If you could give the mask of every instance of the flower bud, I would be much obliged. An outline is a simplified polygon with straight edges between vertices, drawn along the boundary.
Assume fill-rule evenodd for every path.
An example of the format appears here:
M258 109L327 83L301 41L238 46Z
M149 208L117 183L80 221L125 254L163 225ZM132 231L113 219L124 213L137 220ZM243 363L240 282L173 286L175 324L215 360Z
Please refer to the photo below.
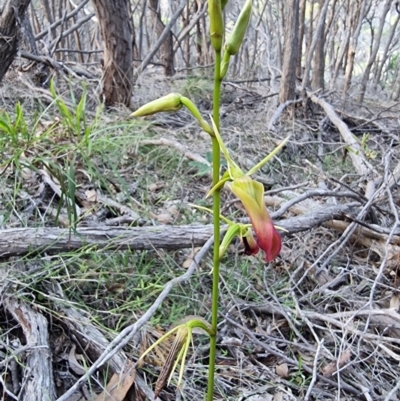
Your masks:
M221 0L208 0L208 10L210 21L210 36L212 45L216 52L220 52L222 47L224 28L223 17L221 5Z
M246 31L250 20L252 8L252 0L247 0L236 22L232 32L230 36L227 40L225 44L225 50L230 56L236 55L241 45Z
M135 117L139 117L151 115L160 112L171 112L179 110L182 106L181 95L177 93L172 93L165 96L150 102L141 107L130 115Z

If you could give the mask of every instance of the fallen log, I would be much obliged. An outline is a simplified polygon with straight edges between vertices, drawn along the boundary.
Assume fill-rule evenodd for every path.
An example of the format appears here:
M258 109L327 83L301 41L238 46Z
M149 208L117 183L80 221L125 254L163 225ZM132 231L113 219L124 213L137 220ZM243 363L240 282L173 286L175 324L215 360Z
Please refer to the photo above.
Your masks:
M112 227L108 226L86 227L79 227L75 230L55 227L25 228L16 228L0 230L0 258L24 255L33 252L40 252L55 253L72 251L84 247L92 247L96 249L121 250L128 249L135 250L156 249L161 248L169 250L174 250L202 246L213 234L213 225L196 225L173 226L163 225L152 227ZM359 203L355 202L339 205L322 206L302 215L277 222L278 225L286 230L283 235L309 230L314 227L318 227L326 221L342 218L344 214L351 214L357 211ZM226 226L220 228L225 231ZM274 218L273 212L270 217Z
M24 377L20 379L23 384L22 392L19 398L15 397L15 399L22 399L28 401L54 400L56 396L55 384L53 378L53 373L50 342L49 344L48 322L44 316L33 309L29 304L12 297L4 299L7 311L11 314L21 327L25 338L25 342L30 348L26 355L26 360L24 364L20 362L24 369Z

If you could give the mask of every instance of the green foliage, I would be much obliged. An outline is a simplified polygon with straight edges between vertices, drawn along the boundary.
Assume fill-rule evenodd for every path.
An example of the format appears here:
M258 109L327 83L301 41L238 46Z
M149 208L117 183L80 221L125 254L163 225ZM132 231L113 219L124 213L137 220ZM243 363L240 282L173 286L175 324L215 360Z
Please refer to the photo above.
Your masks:
M369 146L370 133L364 133L361 139L360 139L354 135L353 136L355 139L360 145L363 153L366 158L372 160L376 158L377 156L377 152L371 149ZM356 154L360 153L356 150L355 150L349 146L345 148L350 152Z
M15 109L16 112L14 120L7 112L0 113L0 132L3 134L1 138L1 142L11 141L12 145L16 148L20 146L22 142L31 141L31 134L27 128L27 124L24 115L23 110L20 103L17 103Z
M188 162L190 166L197 170L197 173L193 176L200 176L198 177L209 176L212 172L212 153L213 152L210 151L206 152L205 159L211 164L207 164L196 161L195 161ZM227 165L226 161L222 159L221 164L222 167L226 167Z
M103 105L98 105L94 119L89 125L86 117L86 108L87 90L84 85L82 95L77 103L73 90L70 90L72 103L72 107L69 107L63 98L59 95L58 95L55 87L54 80L50 80L50 91L53 97L56 106L62 117L62 124L70 135L75 135L87 145L89 144L89 136L97 126L99 117L102 111Z
M210 79L208 75L202 76L196 76L188 76L179 87L179 91L183 96L188 97L194 100L205 100L209 99L209 95L213 88L212 84L212 80Z

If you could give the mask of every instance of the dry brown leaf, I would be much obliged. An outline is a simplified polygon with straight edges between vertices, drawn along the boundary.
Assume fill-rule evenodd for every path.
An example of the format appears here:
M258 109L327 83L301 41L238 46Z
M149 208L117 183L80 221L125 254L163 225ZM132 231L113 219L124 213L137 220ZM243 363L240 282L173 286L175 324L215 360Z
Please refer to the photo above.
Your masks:
M276 371L277 375L283 378L288 378L289 376L289 369L287 363L283 363L281 364L276 366Z
M326 269L322 269L317 275L314 275L314 277L317 283L321 286L333 281L334 279L334 278Z
M274 401L283 401L283 394L282 392L278 392L276 393L275 394L273 400Z
M166 213L162 213L158 215L157 214L156 219L157 221L163 224L168 224L172 222L173 220L173 216L170 215L172 214Z
M132 362L129 362L121 375L115 373L111 378L106 389L96 397L95 401L122 401L131 387L135 380L136 370L132 368Z
M86 374L86 369L79 363L77 359L81 359L81 356L77 355L75 351L76 351L76 345L74 344L73 343L70 351L68 355L68 361L70 369L75 373L81 376L85 374Z
M193 261L196 254L201 248L199 247L195 247L197 248L193 248L185 261L183 262L182 267L186 269L188 269Z
M322 369L322 373L324 377L328 378L332 376L337 370L339 367L339 369L345 365L349 360L351 356L351 352L349 348L342 353L337 361L333 361L328 364Z
M167 208L167 212L171 214L172 216L177 217L179 216L179 210L177 206L176 205L172 205Z
M114 283L106 287L109 292L117 294L117 293L121 293L126 290L126 285L123 283Z
M91 190L86 190L85 193L87 200L87 201L92 202L96 202L97 200L97 191L94 189L89 189Z
M165 183L154 183L149 186L149 190L150 192L154 192L164 188L165 187Z
M398 310L400 306L400 299L399 295L396 294L392 296L390 300L390 308L392 308L396 310Z

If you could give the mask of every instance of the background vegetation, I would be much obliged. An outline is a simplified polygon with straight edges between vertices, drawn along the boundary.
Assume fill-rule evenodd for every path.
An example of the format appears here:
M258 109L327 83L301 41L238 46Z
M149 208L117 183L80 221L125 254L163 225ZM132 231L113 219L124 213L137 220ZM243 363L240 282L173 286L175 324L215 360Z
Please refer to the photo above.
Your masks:
M187 314L209 317L212 260L208 254L211 216L191 207L191 203L208 206L205 196L211 185L209 140L185 111L143 119L129 118L133 108L173 91L194 99L205 117L211 112L213 54L208 40L207 1L126 1L17 0L0 2L0 338L0 389L3 400L153 399L152 387L167 355L167 345L151 355L141 366L134 366L141 352ZM290 133L292 137L284 150L256 176L265 186L265 201L277 225L286 229L281 256L268 266L262 257L243 257L239 244L231 247L221 266L221 302L215 400L396 400L400 398L399 365L399 218L398 214L399 142L399 17L395 0L253 0L254 11L244 44L229 70L222 94L223 138L233 156L244 169L251 167ZM201 399L207 380L208 348L206 338L198 336L186 368L183 386L177 391L173 383L159 394L160 400ZM238 200L223 191L223 214L235 218L245 216ZM242 1L229 0L224 17L229 31L238 16Z

